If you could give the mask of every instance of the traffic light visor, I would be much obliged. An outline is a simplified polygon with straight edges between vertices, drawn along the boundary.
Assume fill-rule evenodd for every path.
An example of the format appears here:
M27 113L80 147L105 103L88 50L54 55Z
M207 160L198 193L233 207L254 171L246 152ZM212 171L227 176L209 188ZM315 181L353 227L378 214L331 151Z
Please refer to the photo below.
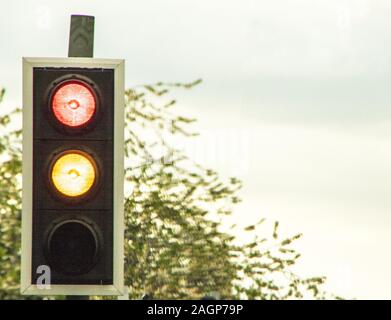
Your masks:
M96 179L96 167L92 161L94 161L81 153L70 152L62 155L55 161L51 171L51 178L54 185L57 190L64 195L70 197L75 197L83 195L91 189Z
M52 110L55 117L61 124L71 127L78 127L87 123L93 116L96 110L96 101L91 89L84 83L72 81L66 82L56 89L52 99Z

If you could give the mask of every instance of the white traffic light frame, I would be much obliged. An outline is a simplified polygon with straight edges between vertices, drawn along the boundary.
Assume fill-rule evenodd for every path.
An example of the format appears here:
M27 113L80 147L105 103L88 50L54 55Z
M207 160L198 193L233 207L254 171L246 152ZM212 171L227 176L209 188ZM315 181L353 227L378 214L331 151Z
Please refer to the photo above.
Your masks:
M22 242L21 265L21 294L26 295L123 295L124 281L124 216L123 199L124 177L124 60L118 59L72 58L23 58L23 165L22 174L23 178L22 189ZM114 73L114 135L113 210L114 219L113 242L113 284L107 285L44 285L40 286L32 283L32 222L33 160L33 69L42 67L55 68L98 68L113 69Z

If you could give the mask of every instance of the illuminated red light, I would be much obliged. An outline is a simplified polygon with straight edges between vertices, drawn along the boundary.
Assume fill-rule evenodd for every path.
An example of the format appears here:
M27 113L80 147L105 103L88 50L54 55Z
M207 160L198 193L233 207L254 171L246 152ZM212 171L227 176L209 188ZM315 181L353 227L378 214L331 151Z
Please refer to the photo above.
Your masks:
M86 124L93 116L96 110L96 103L94 95L92 94L91 89L82 83L68 82L58 88L55 93L52 100L52 110L57 120L63 124L72 127L77 127Z

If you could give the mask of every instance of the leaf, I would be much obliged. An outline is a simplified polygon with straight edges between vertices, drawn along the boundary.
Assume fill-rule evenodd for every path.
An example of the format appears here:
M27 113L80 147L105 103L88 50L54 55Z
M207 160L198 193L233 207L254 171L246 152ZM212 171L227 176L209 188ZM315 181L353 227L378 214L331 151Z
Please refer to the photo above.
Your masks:
M251 231L255 230L255 225L250 225L246 227L243 229L246 231Z
M273 234L273 238L276 239L278 238L278 231L279 223L277 220L274 224Z

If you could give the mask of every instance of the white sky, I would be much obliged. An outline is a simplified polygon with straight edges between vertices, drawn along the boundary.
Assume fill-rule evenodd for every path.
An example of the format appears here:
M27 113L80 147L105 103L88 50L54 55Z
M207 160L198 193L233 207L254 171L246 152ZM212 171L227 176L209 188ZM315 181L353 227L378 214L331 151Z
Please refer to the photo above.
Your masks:
M347 297L370 298L391 298L391 262L389 248L391 241L391 152L390 148L391 136L391 54L390 29L391 3L386 0L235 0L217 0L71 1L2 1L0 9L0 86L7 87L7 97L1 108L21 105L21 56L67 56L70 13L90 14L96 16L95 57L126 59L126 85L160 81L190 81L201 77L205 82L193 91L178 94L182 112L197 117L204 136L195 142L202 153L195 156L224 175L237 175L244 180L243 203L239 206L235 218L242 223L258 221L260 217L279 220L285 234L305 233L297 247L304 254L298 270L305 275L327 275L330 290Z

